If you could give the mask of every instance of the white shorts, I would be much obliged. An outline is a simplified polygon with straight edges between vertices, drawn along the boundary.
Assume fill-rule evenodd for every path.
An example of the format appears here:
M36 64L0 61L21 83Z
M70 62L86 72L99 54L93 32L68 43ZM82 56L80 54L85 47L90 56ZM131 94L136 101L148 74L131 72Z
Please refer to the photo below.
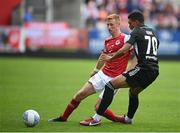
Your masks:
M104 88L106 84L107 83L111 80L113 79L113 78L106 75L100 70L100 71L93 76L89 79L89 82L92 83L93 86L96 92L101 92L99 96L100 99L101 97L101 100L104 92ZM116 90L115 90L114 94L118 91Z

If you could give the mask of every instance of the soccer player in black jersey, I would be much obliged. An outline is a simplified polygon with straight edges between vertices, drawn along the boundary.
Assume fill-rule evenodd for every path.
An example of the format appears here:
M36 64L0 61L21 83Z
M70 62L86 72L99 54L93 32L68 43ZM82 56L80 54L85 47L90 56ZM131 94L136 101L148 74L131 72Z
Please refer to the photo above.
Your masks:
M101 122L101 117L104 112L111 103L113 99L113 93L115 89L124 88L130 88L129 91L129 103L127 115L121 116L121 121L122 123L131 124L139 103L138 94L148 86L156 79L159 74L159 69L158 62L157 51L159 44L159 42L153 30L150 28L144 25L144 17L142 13L138 11L133 11L135 12L130 13L128 17L128 21L130 29L132 30L130 39L127 42L123 47L112 56L105 54L104 53L104 57L103 57L105 61L109 61L113 59L123 55L130 49L133 44L138 61L138 63L135 68L130 70L127 72L120 75L113 79L105 85L105 91L100 105L93 120L89 122L88 126L94 125L98 125L100 120Z

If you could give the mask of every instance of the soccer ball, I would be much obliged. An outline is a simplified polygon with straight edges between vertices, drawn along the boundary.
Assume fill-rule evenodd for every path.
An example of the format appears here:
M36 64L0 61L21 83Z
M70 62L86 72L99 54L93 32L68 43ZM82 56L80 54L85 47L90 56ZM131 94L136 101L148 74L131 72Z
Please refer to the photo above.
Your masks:
M23 120L26 126L29 127L33 127L39 123L40 119L40 117L38 113L34 110L28 110L24 112L23 115Z

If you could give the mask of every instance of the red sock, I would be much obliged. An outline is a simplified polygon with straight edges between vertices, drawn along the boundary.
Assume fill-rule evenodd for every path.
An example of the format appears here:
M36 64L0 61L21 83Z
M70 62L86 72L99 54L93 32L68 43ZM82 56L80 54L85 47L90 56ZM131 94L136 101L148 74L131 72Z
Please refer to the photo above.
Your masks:
M115 113L113 113L110 109L106 109L103 115L103 116L112 121L116 121L116 117Z
M63 114L63 115L60 116L62 119L67 120L70 115L74 110L75 109L77 108L80 103L81 102L78 102L73 99L71 101L67 106Z

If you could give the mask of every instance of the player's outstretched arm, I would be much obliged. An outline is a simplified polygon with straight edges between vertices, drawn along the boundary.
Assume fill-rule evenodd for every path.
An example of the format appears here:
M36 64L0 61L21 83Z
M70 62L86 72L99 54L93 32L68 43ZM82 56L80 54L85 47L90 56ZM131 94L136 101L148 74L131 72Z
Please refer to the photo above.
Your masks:
M102 60L102 59L103 51L99 57L98 62L97 60L96 66L91 74L91 76L92 76L98 72L104 65L105 61Z
M101 60L107 62L105 61L110 61L123 55L127 52L129 51L132 46L131 44L127 43L125 43L122 48L117 51L117 52L110 55L108 54L102 53L102 57Z
M117 51L110 59L111 60L124 55L125 53L129 51L132 46L131 44L127 43L125 43L122 48Z

